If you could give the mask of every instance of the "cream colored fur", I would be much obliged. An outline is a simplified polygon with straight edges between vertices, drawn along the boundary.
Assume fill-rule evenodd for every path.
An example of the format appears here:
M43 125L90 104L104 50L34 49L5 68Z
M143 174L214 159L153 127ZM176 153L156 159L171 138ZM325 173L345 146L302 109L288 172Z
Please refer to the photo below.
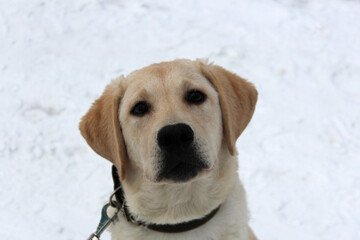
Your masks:
M252 84L220 67L200 61L176 60L174 61L155 64L132 73L126 77L120 77L109 84L103 94L83 118L80 124L81 132L91 147L99 154L114 163L119 170L126 200L132 215L143 221L160 224L172 224L203 217L221 204L219 211L209 222L193 230L181 233L161 233L128 223L122 216L110 229L113 240L149 239L154 240L167 239L171 240L204 239L224 240L231 239L243 240L256 239L248 224L248 213L245 192L237 174L238 170L235 142L250 120L255 108L257 93ZM195 140L199 147L199 151L210 167L187 182L177 183L167 180L157 181L156 176L160 168L159 149L156 143L156 134L163 126L180 122L190 125L195 134ZM200 90L206 94L207 98L203 104L194 106L184 103L184 92L192 89ZM135 117L130 114L132 108L138 101L147 101L151 106L151 112L142 117Z

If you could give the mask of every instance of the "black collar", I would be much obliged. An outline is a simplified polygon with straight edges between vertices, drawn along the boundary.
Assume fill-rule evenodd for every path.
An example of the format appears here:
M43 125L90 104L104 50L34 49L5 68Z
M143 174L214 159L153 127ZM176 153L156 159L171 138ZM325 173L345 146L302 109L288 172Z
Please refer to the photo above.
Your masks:
M219 209L221 205L220 205L215 209L208 214L201 218L175 224L163 224L145 223L139 220L135 220L133 216L129 213L128 208L125 201L124 194L123 189L122 191L121 184L116 167L113 164L112 169L112 175L114 183L114 188L116 191L115 196L117 201L121 207L120 211L121 211L126 218L128 222L130 222L140 226L143 226L149 229L160 232L169 233L178 233L188 231L196 228L206 223L216 214Z

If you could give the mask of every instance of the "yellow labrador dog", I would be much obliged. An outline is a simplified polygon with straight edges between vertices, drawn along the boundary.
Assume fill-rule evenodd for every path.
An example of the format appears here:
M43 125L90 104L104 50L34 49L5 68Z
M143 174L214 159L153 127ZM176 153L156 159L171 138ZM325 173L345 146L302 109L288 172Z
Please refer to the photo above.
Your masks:
M238 166L235 142L252 118L257 100L257 91L251 83L217 65L210 64L206 61L178 59L174 61L155 64L133 72L126 77L122 76L114 80L108 85L100 98L96 100L88 112L81 120L80 129L83 136L94 151L114 164L118 171L128 211L134 221L142 224L136 224L121 215L118 220L110 229L113 240L158 240L162 239L177 240L240 240L257 239L248 225L248 213L245 192L238 176ZM179 227L178 231L166 232L167 226L171 230L172 226Z

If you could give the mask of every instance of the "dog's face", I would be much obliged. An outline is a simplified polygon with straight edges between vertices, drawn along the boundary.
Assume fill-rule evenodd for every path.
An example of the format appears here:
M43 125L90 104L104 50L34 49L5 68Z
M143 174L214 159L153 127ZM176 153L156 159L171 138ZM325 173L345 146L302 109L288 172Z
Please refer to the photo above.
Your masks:
M220 67L198 61L182 60L154 64L132 73L127 78L121 77L109 84L102 95L83 118L80 124L80 131L91 147L99 154L114 163L120 171L120 178L143 175L148 180L155 183L182 182L192 181L208 174L218 165L220 152L225 150L234 156L235 152L235 142L250 120L254 111L257 97L257 92L252 84ZM221 147L225 144L227 148Z
M126 90L120 105L119 118L130 161L136 164L137 168L142 170L148 180L155 182L184 182L203 175L213 168L222 143L223 135L221 112L218 94L212 85L192 62L171 62L167 63L156 64L132 73L126 80Z

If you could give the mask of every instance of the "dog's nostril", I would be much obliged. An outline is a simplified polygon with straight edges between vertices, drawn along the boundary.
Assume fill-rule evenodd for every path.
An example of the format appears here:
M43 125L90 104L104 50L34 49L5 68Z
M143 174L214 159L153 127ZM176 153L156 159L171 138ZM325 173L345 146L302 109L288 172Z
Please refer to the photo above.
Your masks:
M180 141L183 145L190 144L193 142L194 138L194 134L191 128L185 128L180 137Z
M158 144L161 146L165 147L170 146L172 145L172 141L170 137L165 135L165 136L159 138L158 136Z
M193 140L193 138L194 137L190 136L190 134L185 133L183 134L182 134L180 138L181 142L188 142Z
M164 127L158 132L157 139L158 144L161 149L169 151L175 151L178 149L183 149L187 148L191 145L194 140L194 133L189 125L181 123L177 124L171 125L168 125Z

